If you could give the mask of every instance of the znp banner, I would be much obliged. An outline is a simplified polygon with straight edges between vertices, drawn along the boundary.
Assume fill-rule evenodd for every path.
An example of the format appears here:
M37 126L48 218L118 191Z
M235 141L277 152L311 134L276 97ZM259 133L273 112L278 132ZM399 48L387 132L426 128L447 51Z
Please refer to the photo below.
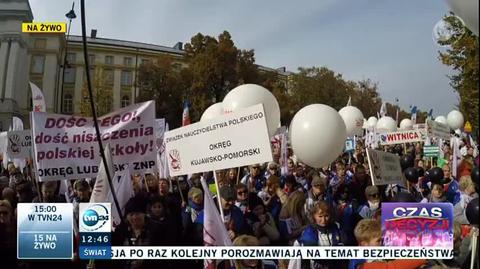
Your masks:
M34 155L40 181L46 181L66 179L91 178L96 176L101 161L96 134L92 118L77 116L51 114L40 112L31 112L31 118L34 141L33 145ZM153 100L126 107L99 118L98 122L104 147L108 144L111 149L115 171L120 171L129 168L132 173L141 172L155 167L156 157L156 138L154 128L154 121L155 108Z

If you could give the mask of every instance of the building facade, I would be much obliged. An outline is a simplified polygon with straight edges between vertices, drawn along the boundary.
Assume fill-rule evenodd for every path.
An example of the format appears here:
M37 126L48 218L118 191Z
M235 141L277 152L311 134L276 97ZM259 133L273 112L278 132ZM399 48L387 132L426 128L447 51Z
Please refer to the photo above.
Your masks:
M7 130L11 123L12 116L20 117L28 127L28 114L31 110L31 95L28 82L33 82L43 91L46 103L47 112L63 114L80 114L87 95L84 55L81 36L67 36L63 34L27 34L21 32L21 23L33 21L33 15L28 0L0 0L0 130ZM160 55L168 55L172 57L174 64L184 65L183 57L184 53L182 43L178 43L171 47L129 41L117 40L96 37L96 31L87 39L89 51L90 76L94 90L100 88L110 101L104 105L106 110L114 110L131 104L135 102L139 92L135 83L140 65L147 62L152 61ZM259 66L261 71L276 71L287 83L289 73L284 68L276 69Z

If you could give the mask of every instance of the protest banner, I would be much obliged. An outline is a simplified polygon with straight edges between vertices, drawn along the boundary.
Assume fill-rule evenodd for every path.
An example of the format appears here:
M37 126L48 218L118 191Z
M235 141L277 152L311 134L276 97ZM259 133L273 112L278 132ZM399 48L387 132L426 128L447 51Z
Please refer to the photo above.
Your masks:
M423 153L424 157L434 157L438 158L440 153L440 150L438 146L426 146L426 144L423 148Z
M100 162L100 156L98 143L92 119L86 117L43 113L44 112L31 112L31 119L34 140L33 145L34 156L40 181L45 181L66 179L91 178L97 175ZM132 173L139 173L153 168L156 164L156 140L154 128L154 114L155 108L153 100L126 107L101 117L98 120L102 142L110 145L114 163L115 171L121 171L128 167Z
M417 142L421 142L425 141L426 137L427 137L425 131L421 130L409 130L405 131L395 132L385 133L381 133L379 134L380 140L380 145L388 145L399 144Z
M7 146L6 151L8 156L12 159L22 159L29 158L31 154L31 130L23 130L21 131L11 131L7 132Z
M446 140L450 140L450 129L448 125L433 120L427 119L427 133L429 137L434 137Z
M345 152L347 152L351 153L355 151L355 147L356 147L354 139L350 138L347 138L345 142Z
M272 161L272 155L263 105L259 104L254 106L243 109L217 117L211 120L200 122L170 131L165 133L164 138L166 145L166 151L168 158L168 165L171 176L175 176L222 169Z
M371 149L367 149L367 157L369 165L370 172L372 180L372 185L380 185L395 184L404 185L404 181L400 164L400 158L398 155L386 152Z

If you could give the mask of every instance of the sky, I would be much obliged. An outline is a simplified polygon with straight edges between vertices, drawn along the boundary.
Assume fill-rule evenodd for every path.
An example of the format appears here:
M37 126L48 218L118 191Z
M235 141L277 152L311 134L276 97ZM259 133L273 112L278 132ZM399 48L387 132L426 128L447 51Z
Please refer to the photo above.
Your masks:
M432 108L434 116L446 115L458 104L458 96L449 85L450 68L442 64L438 58L438 51L443 49L436 44L432 34L434 26L449 10L445 0L298 0L294 1L276 0L130 0L86 0L87 34L92 28L98 30L97 37L126 40L168 46L172 46L178 42L186 43L197 33L216 36L225 30L229 31L237 47L241 49L254 49L257 64L274 68L283 67L294 72L300 67L324 66L342 75L347 80L371 79L379 84L379 93L383 100L394 104L397 97L401 107L408 111L412 104L425 112ZM66 21L65 15L71 8L73 0L29 0L35 21ZM80 0L75 0L75 10L77 17L72 23L71 34L80 35Z

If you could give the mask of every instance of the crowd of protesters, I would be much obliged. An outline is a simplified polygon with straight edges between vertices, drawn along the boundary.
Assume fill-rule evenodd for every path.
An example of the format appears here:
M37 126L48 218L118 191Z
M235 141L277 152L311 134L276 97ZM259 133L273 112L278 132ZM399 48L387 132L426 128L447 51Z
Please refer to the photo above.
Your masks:
M302 260L301 268L327 268L400 268L404 269L428 267L449 268L460 268L470 262L471 226L465 215L465 208L470 201L478 196L476 182L470 176L473 168L478 166L478 149L466 142L461 144L462 158L456 168L456 178L452 172L452 150L448 144L442 147L442 158L423 158L422 143L395 146L384 149L397 154L411 157L420 176L417 184L408 184L409 188L397 186L373 186L364 146L358 138L355 151L344 154L331 164L320 169L315 169L299 161L290 149L286 165L281 169L280 149L273 147L273 162L215 172L218 183L217 191L213 172L172 178L159 178L154 174L132 175L132 183L135 194L125 205L124 222L114 228L112 235L112 246L203 246L204 192L210 191L217 200L219 195L226 228L234 246L382 246L382 234L380 220L382 203L391 201L406 202L444 202L453 204L455 216L454 235L454 259L437 261L415 260ZM125 261L80 261L76 252L72 261L28 261L16 259L16 208L18 203L43 202L61 203L71 201L74 205L74 213L78 219L78 203L89 201L94 181L84 179L72 180L73 197L67 197L59 192L60 181L35 184L30 170L21 171L10 162L7 167L0 166L0 254L3 268L128 268L132 269L149 268L203 268L203 261L190 260L186 261L139 260ZM243 260L220 263L216 268L287 268L289 260L269 261ZM443 168L444 180L432 182L424 172L435 166ZM205 180L209 186L207 190L202 187L201 180ZM78 237L75 248L78 252Z

